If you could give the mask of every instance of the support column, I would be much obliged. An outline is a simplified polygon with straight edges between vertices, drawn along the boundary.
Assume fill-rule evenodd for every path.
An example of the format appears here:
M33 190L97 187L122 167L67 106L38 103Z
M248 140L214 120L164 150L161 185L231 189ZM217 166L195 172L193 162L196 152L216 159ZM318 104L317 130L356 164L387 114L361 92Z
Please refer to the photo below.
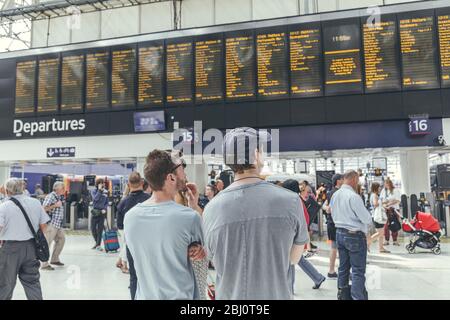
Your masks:
M146 164L145 158L137 158L136 165L136 170L139 174L140 172L141 177L144 177L144 170L145 162Z
M203 164L188 164L185 170L187 177L188 181L196 183L198 190L200 194L203 194L206 186L208 182L208 167L206 163L201 163Z
M6 164L0 166L0 185L3 185L6 181L6 180L10 178L10 172L11 174L10 166Z
M428 150L415 150L413 151L407 151L400 154L400 161L402 184L402 193L408 196L415 193L418 197L421 192L426 193L431 192L430 179L429 163Z

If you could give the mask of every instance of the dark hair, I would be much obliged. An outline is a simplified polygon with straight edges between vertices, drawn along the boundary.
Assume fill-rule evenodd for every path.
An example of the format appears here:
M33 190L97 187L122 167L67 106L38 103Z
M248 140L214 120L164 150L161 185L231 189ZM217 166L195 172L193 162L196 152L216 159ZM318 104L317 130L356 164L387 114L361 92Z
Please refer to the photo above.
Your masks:
M96 178L95 185L97 188L99 184L104 184L104 179L102 178L98 178L97 180Z
M149 185L148 181L145 179L143 179L143 189L144 191L148 189Z
M149 153L146 159L146 164L144 168L144 175L150 186L153 191L160 191L163 189L167 175L173 172L175 165L172 160L170 153L166 151L155 149Z
M296 193L300 193L300 186L298 181L293 179L288 179L282 183L282 187L292 191Z
M373 182L371 185L371 193L379 194L378 193L380 187L380 184L377 182Z
M228 164L228 165L234 173L241 174L242 174L247 170L255 169L255 166L252 164Z
M140 176L139 172L134 171L129 175L128 180L129 184L133 187L137 187L141 184L142 180L141 176Z
M214 196L217 195L218 191L217 187L216 186L212 184L208 184L207 187L209 187L213 192Z

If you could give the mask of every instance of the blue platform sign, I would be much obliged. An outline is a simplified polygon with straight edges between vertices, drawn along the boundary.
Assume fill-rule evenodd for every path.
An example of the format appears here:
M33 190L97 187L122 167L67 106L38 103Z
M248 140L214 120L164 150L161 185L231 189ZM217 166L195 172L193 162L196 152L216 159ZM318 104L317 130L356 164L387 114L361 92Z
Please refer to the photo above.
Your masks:
M47 154L46 152L47 158L64 158L75 157L76 148L74 147L49 147L51 148L47 148Z
M411 136L415 136L426 135L431 134L430 122L429 121L428 116L424 115L420 116L412 116L410 117L409 128L409 132Z

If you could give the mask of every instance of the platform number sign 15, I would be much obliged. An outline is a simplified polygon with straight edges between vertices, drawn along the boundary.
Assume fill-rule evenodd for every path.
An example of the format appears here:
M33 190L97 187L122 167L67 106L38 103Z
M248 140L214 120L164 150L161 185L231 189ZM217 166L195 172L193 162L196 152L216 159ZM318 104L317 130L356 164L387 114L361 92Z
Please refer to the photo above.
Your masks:
M416 136L419 135L426 135L431 133L431 129L429 124L428 117L412 117L410 118L409 127L409 131L410 135Z

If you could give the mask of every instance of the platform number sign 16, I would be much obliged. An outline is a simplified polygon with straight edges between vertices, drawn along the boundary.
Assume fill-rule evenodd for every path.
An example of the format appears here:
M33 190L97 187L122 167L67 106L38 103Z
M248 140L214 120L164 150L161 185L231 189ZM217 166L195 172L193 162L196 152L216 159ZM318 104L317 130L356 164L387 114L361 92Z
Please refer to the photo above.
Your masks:
M426 135L431 133L428 118L420 117L416 118L411 118L409 124L409 131L411 135Z

